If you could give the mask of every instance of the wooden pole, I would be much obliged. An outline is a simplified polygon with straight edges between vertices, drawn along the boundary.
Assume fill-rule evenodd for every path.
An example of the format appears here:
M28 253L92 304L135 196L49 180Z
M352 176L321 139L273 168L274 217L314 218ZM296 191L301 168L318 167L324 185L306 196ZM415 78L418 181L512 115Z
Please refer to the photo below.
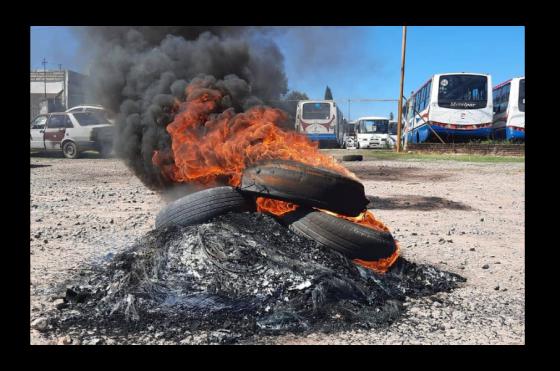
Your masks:
M405 62L406 38L406 34L407 30L406 26L403 26L402 43L402 47L401 70L401 75L400 90L398 112L398 121L397 136L396 151L401 153L401 138L402 134L401 130L402 124L402 114L403 92L404 84Z

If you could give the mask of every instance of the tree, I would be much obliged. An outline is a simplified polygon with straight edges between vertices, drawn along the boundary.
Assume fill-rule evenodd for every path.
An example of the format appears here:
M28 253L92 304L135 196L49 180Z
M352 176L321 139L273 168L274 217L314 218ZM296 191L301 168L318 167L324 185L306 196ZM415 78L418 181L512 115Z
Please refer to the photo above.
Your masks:
M393 121L394 116L392 111L389 116L389 120L392 121Z
M331 90L329 86L327 86L325 92L324 99L327 100L333 100L333 96Z

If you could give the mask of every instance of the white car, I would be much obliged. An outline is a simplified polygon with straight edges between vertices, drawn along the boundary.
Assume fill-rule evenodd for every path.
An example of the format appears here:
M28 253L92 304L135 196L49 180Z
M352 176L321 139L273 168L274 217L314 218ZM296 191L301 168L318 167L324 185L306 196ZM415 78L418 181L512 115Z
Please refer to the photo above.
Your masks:
M114 127L104 116L94 112L85 112L81 112L65 113L67 112L43 114L34 118L31 123L30 146L32 151L62 151L65 157L73 159L78 157L81 152L90 150L94 150L100 152L104 156L108 155L112 150Z
M108 121L112 124L114 124L114 122L111 118L110 120L108 112L103 106L99 105L80 105L70 108L64 112L67 112L65 113L86 112L92 112L99 113L103 114Z

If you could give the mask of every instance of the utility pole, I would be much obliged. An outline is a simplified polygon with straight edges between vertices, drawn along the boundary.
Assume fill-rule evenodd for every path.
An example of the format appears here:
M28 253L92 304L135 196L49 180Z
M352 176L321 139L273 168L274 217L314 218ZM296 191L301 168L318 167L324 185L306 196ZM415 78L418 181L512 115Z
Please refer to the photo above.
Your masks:
M348 99L348 120L350 120L350 101L352 100Z
M47 98L47 90L46 86L47 86L46 70L46 66L47 62L45 58L43 58L42 63L44 70L44 95L45 101Z
M403 92L404 84L405 62L406 38L406 34L407 30L406 26L403 26L402 43L401 71L400 94L399 96L398 117L397 138L396 149L397 152L401 152L402 120L402 114Z

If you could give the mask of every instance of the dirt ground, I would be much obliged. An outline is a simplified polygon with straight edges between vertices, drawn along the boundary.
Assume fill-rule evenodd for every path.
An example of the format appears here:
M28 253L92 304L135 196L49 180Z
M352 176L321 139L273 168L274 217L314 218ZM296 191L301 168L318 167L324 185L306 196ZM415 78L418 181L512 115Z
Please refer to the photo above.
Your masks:
M525 251L525 167L523 163L471 163L448 161L372 161L345 163L364 183L372 212L389 227L400 244L402 255L411 261L430 264L466 277L468 282L454 292L406 301L407 313L388 328L328 334L290 335L271 337L256 337L242 342L250 344L525 344ZM31 155L31 256L31 305L30 318L32 322L55 305L52 288L85 266L110 257L153 228L156 213L164 203L159 195L149 190L117 159L102 159L92 155L76 160L69 160L55 156ZM61 339L49 339L36 329L30 329L31 344L56 344Z

